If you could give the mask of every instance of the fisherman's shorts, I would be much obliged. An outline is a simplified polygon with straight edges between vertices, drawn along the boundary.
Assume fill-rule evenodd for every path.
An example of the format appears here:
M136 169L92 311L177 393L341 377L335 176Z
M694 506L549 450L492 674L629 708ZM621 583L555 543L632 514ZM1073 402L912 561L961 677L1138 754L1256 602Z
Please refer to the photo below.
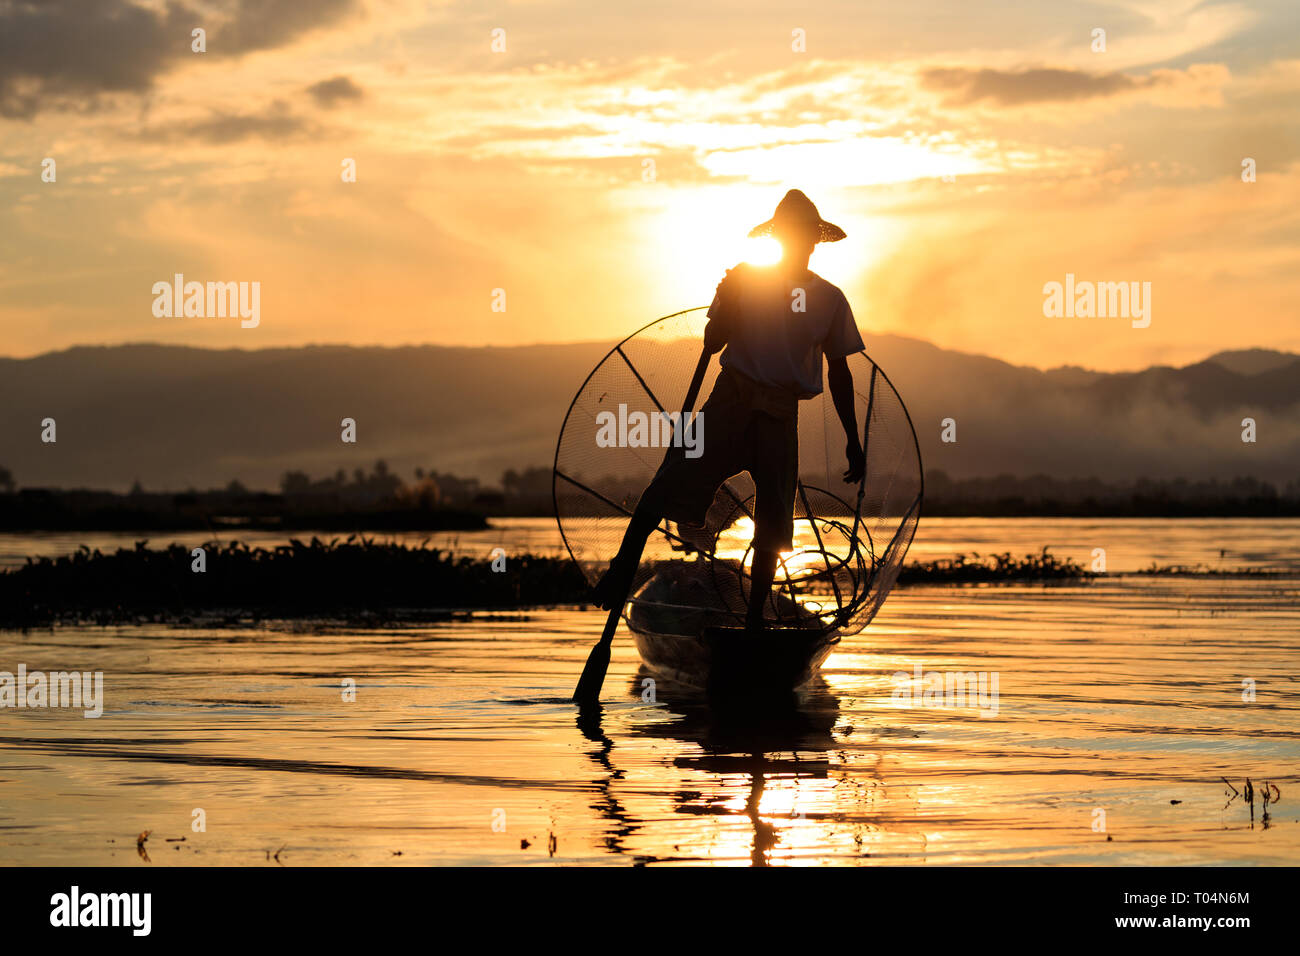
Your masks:
M744 506L752 509L755 528L753 547L757 550L790 551L793 543L793 511L798 478L798 398L794 394L758 383L724 366L711 395L702 408L703 427L700 439L701 454L695 458L686 457L684 448L673 447L643 495L641 503L669 519L687 525L702 526L719 487L732 476L748 471L755 486L755 501Z

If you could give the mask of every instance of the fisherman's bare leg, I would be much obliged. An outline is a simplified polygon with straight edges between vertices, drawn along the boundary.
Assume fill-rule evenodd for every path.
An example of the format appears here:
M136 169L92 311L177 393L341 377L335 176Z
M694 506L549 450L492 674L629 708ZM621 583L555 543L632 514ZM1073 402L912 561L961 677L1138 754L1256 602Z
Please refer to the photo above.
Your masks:
M770 593L780 552L773 550L755 550L751 571L751 591L745 625L746 629L752 631L761 630L763 626L763 610Z

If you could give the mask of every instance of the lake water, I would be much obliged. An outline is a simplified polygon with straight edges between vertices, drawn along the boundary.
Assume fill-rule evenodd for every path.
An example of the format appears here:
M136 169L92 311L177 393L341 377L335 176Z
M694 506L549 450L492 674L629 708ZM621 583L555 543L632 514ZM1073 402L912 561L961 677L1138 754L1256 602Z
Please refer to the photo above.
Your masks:
M698 697L661 681L650 691L626 632L618 635L599 720L581 721L568 699L604 615L575 609L492 615L433 626L366 630L300 625L255 630L142 627L0 631L0 670L100 670L105 678L104 716L86 720L78 710L0 709L0 863L66 865L774 864L1081 863L1130 864L1300 864L1300 584L1300 576L1261 580L1111 577L1080 586L903 589L895 592L870 628L840 644L819 681L788 706L764 714L713 712ZM1295 522L1060 522L950 519L925 522L913 556L1057 546L1081 558L1104 546L1113 571L1158 562L1296 567ZM913 687L920 673L981 672L998 675L996 708L910 706L897 690ZM1224 784L1253 780L1254 810ZM344 701L343 681L356 681L356 701ZM1264 808L1265 781L1282 800ZM544 541L541 523L520 530Z

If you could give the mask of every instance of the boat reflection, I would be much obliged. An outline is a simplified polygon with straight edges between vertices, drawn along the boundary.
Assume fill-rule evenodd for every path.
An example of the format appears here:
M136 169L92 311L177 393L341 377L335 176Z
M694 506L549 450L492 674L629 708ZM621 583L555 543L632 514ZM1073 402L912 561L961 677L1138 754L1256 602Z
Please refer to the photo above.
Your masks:
M871 819L875 798L881 789L877 754L846 753L848 727L841 722L840 699L820 677L796 693L759 703L707 696L701 691L658 678L643 668L627 685L627 693L641 707L586 710L579 715L578 726L586 737L601 746L587 755L603 770L598 799L590 805L609 822L604 845L640 864L697 862L764 866L824 856L830 847L840 856L862 858L876 824ZM605 732L604 723L617 721L616 741ZM646 760L647 751L664 754L660 762ZM626 752L625 767L620 767L619 750Z

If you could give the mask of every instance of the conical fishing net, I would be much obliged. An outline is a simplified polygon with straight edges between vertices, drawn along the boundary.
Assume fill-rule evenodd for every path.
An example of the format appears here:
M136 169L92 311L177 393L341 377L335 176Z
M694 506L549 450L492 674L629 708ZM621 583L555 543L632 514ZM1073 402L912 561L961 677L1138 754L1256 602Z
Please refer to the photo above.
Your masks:
M866 464L861 484L845 484L845 437L827 385L819 396L799 403L799 486L796 494L794 549L782 554L765 616L771 624L853 634L868 625L895 582L919 520L923 483L918 445L908 413L889 380L863 352L849 356ZM567 412L556 449L553 498L561 533L572 556L593 584L616 552L637 501L663 461L666 448L598 442L602 411L629 418L637 411L651 417L680 410L699 355L706 318L703 307L660 318L621 342L592 371ZM702 530L662 521L647 543L624 616L632 630L693 635L712 624L742 624L748 600L755 485L744 471L719 487ZM693 410L698 410L711 391L720 367L714 356Z

